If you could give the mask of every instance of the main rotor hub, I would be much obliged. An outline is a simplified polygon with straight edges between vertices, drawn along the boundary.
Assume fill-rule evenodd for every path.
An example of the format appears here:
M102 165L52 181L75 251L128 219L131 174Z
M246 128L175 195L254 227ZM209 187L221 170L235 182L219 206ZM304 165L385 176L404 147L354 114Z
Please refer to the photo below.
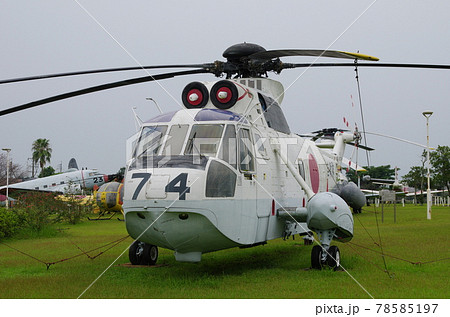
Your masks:
M242 61L242 59L255 53L264 52L266 51L266 49L259 45L250 43L244 43L241 43L233 45L226 49L223 53L223 57L224 57L230 62L237 62Z

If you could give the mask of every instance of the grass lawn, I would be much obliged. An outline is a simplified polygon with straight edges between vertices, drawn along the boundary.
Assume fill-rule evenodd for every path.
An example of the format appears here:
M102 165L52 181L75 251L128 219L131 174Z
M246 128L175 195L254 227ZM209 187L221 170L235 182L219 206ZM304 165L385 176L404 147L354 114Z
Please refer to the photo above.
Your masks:
M204 254L201 262L196 264L176 262L172 251L161 248L157 267L130 267L123 264L129 263L127 247L133 241L129 238L93 260L84 255L53 265L47 270L45 265L0 243L0 298L76 298L83 294L80 298L372 298L450 298L450 289L448 285L450 262L449 241L450 207L433 207L432 220L426 220L426 206L413 206L397 207L397 223L393 222L393 206L384 207L384 223L381 223L381 208L367 207L362 214L355 215L355 236L349 244L336 243L341 251L342 265L346 271L334 271L327 269L321 271L309 270L311 246L305 246L299 237L285 241L280 239L269 241L267 245L248 249L237 248ZM46 262L52 262L79 254L83 250L93 249L128 235L123 221L112 220L108 221L86 221L80 224L59 226L64 229L56 235L29 239L12 239L1 241ZM382 255L367 249L381 252L379 238L385 254L387 274ZM106 248L89 253L93 256ZM425 263L420 265L412 264L406 261Z

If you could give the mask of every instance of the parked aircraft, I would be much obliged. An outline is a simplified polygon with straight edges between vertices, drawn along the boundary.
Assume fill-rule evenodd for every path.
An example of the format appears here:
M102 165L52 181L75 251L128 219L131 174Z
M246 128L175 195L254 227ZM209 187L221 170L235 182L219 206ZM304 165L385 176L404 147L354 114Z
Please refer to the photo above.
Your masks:
M49 176L26 181L9 185L9 192L18 191L31 191L52 192L65 194L68 193L78 193L85 189L93 189L95 185L99 186L114 178L115 175L107 175L100 173L94 169L77 169L77 164L73 158L70 162L68 171L63 173ZM2 186L0 189L0 193L6 193L6 186Z
M225 79L209 82L194 81L187 84L181 93L184 109L175 112L165 113L143 123L131 159L128 163L124 181L123 207L127 231L135 240L128 251L132 264L154 264L158 256L158 247L174 250L177 261L199 262L203 253L234 247L245 248L265 244L267 240L315 231L321 244L312 247L311 266L319 270L323 264L336 268L340 266L340 251L331 241L348 242L353 238L353 216L348 206L354 203L356 208L361 205L359 200L346 200L344 195L331 192L345 178L340 171L346 142L357 142L354 132L338 131L333 132L334 145L331 150L321 149L312 141L291 132L281 106L285 92L282 83L268 78L267 72L279 73L284 69L304 67L369 66L369 63L359 65L358 60L378 61L373 57L357 53L326 50L295 49L267 50L256 44L242 43L227 48L223 54L226 60L203 64L147 66L77 72L4 80L0 84L29 80L94 73L140 69L175 68L193 68L192 70L171 72L124 80L78 90L27 103L0 111L1 116L60 100L113 88L187 75L210 73ZM355 61L347 64L283 63L280 58L289 56L313 56L351 59ZM450 68L444 65L377 64L384 67ZM341 186L348 188L350 196L365 197L358 188L349 184Z

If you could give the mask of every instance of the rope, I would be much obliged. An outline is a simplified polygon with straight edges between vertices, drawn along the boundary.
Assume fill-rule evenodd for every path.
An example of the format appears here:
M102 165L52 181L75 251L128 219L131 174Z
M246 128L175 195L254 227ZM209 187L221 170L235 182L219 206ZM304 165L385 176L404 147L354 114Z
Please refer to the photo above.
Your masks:
M450 260L450 257L438 259L436 260L432 260L424 262L417 261L413 261L401 258L397 256L392 255L380 252L381 251L374 250L368 247L363 246L352 242L348 242L350 246L351 245L352 245L368 250L382 255L383 257L386 256L399 260L415 265L419 265L433 263L441 261Z
M365 122L363 112L362 101L360 85L358 68L357 59L355 59L355 76L357 84L359 102L361 115L363 133L364 135L364 140L366 147L367 145L367 140L365 132L366 131L365 126ZM378 216L377 218L377 214L375 211L375 215L377 227L378 232L379 246L383 255L383 261L385 269L385 272L390 276L387 266L384 254L379 227ZM369 153L370 152L366 151L367 162L369 167L370 167Z
M357 215L356 214L354 218L356 218L359 222L362 227L368 235L372 240L375 245L379 246L379 245L371 235L368 231L366 227L363 224Z
M349 242L349 247L356 253L363 258L368 262L380 270L388 274L388 275L391 279L394 275L389 273L389 272L384 269L378 265L371 261L366 257L364 256L360 253L354 248L352 247L350 243Z
M46 265L47 269L47 271L50 267L52 265L70 260L78 257L84 255L88 256L88 258L92 259L92 260L103 254L112 248L119 244L125 240L130 236L128 235L126 236L108 243L99 247L86 251L84 251L75 244L72 241L71 243L75 245L82 253L66 258L52 262L46 262L35 257L20 250L5 243L0 241L0 244L2 244L16 251L37 261ZM96 255L95 256L91 256L87 253L89 253L103 248L107 246L111 246L110 247L100 252Z
M18 252L35 260L46 265L48 264L48 263L41 260L31 255L21 251L16 248L13 247L5 243L0 241L0 244L2 244Z
M84 253L87 257L91 259L91 257L88 253L83 250L77 245L72 241L69 239L69 242L73 244L77 249Z
M355 59L355 76L357 84L358 95L360 110L362 123L362 127L363 131L364 139L365 146L367 146L367 139L365 131L366 131L365 126L365 122L363 112L362 100L361 93L359 78L359 74L358 69L357 59ZM368 166L370 166L369 159L369 154L367 150L366 152Z

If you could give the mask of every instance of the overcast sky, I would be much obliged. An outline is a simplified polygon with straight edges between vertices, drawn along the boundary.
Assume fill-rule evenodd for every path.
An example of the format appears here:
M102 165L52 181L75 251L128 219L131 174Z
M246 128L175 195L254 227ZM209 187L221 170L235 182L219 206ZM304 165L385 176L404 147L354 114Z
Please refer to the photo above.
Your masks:
M244 41L258 44L268 49L301 48L343 50L377 56L381 62L450 64L450 4L449 0L423 1L416 0L288 1L219 1L121 1L51 0L31 1L1 0L0 5L0 79L82 70L128 66L211 62L223 59L222 54L227 47ZM51 165L57 169L61 162L66 170L70 157L76 157L79 167L96 168L105 173L113 173L125 164L125 140L136 131L131 107L137 107L138 113L144 120L160 114L153 103L145 100L151 96L165 112L179 109L181 91L188 82L199 80L215 80L214 75L195 75L173 79L125 87L73 98L0 117L0 146L11 148L14 162L25 166L31 155L31 143L38 138L48 138L53 149ZM426 121L422 114L425 109L435 111L430 120L430 146L449 145L450 126L450 70L380 69L360 68L360 78L366 130L426 144ZM270 74L270 78L281 81L288 88L282 106L293 132L306 133L328 127L344 127L343 116L361 126L354 69L320 69L284 70L281 75ZM0 85L1 109L65 92L117 80L146 75L144 71L106 74ZM368 135L368 145L377 149L370 156L370 164L399 166L401 175L406 174L411 166L419 165L422 148L389 139ZM359 165L367 165L366 153L359 152ZM310 61L300 57L282 59L286 62ZM321 62L340 61L323 58Z

